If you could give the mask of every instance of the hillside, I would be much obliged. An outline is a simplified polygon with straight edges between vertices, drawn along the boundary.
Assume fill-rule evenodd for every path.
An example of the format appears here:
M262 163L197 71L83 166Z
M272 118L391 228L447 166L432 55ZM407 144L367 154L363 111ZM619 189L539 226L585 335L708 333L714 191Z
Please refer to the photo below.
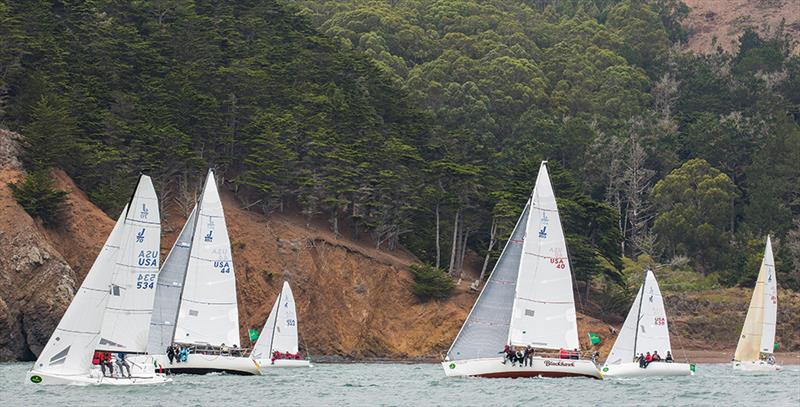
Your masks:
M688 47L695 52L706 53L713 52L718 46L731 53L738 49L740 36L748 27L764 33L767 27L774 32L783 20L785 33L796 41L800 40L800 0L683 0L692 9L685 23L689 32ZM794 53L800 53L800 47L795 46Z

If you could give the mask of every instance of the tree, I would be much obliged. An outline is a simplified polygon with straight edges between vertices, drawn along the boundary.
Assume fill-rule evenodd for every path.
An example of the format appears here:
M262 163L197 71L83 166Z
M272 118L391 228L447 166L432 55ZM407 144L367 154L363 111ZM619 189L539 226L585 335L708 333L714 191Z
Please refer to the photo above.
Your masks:
M7 184L12 191L12 196L25 210L31 217L38 218L47 226L54 226L59 224L63 219L65 211L65 200L69 192L60 190L54 187L54 183L48 171L42 170L29 173L22 182Z
M730 230L728 221L733 208L730 204L736 195L735 186L729 177L702 159L691 159L656 183L652 193L652 198L658 209L653 228L666 252L670 256L687 255L706 273L710 273L726 266L726 257L729 253Z

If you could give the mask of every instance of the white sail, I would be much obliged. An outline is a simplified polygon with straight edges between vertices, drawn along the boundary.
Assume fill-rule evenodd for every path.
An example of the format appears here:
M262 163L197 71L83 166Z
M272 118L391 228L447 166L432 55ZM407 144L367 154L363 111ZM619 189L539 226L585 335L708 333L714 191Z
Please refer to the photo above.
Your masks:
M525 231L530 210L530 199L522 212L512 233L480 294L450 349L448 353L448 360L457 360L496 357L507 343L516 286Z
M146 353L149 329L160 259L160 218L158 200L150 176L141 175L125 217L125 233L121 242L111 282L111 291L104 315L100 341L98 345L98 350L138 353Z
M156 294L151 322L148 345L148 354L161 354L173 343L181 298L191 251L191 243L193 239L196 226L197 205L196 204L163 264L157 282Z
M633 362L636 355L657 351L663 358L671 348L667 318L660 289L652 271L648 270L643 284L640 288L623 325L608 357L606 363L610 365Z
M762 330L760 349L761 352L770 354L774 351L777 311L777 282L771 240L768 235L759 275L763 271L765 275L764 284L764 311Z
M175 341L180 343L239 346L239 321L235 278L230 245L222 204L217 188L213 172L209 171L200 202L196 230L194 234L175 334Z
M555 349L579 349L579 344L571 272L564 236L554 193L545 162L542 161L532 196L530 214L527 221L526 229L509 333L509 344L516 346L525 346L530 345L536 348Z
M35 366L35 370L62 375L86 375L90 370L92 357L99 340L105 306L108 300L112 274L124 228L124 219L128 206L126 205L105 243L52 335L37 359Z
M771 353L775 334L775 322L777 307L777 290L773 257L770 238L768 237L765 252L753 292L743 328L735 352L734 359L738 361L759 361L761 352Z
M281 293L275 303L264 327L252 351L252 357L255 359L267 359L271 357L272 353L276 351L284 353L298 353L298 335L296 309L294 298L288 282L284 282Z

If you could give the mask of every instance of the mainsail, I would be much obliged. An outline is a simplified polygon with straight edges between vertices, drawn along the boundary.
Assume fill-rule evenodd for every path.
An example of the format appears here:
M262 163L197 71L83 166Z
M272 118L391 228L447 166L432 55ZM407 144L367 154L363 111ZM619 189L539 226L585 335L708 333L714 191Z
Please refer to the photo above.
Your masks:
M496 357L507 343L515 290L519 273L519 269L525 231L530 211L530 200L529 200L486 283L464 324L448 352L448 360L457 360Z
M180 343L239 346L239 325L237 299L234 270L231 254L231 249L221 200L217 188L213 172L209 171L197 211L196 229L192 241L174 340Z
M158 200L150 177L141 175L132 199L125 213L125 233L121 242L112 274L110 294L105 309L101 331L101 338L97 348L101 350L135 353L146 353L156 282L158 277L160 253L160 220Z
M667 351L671 351L671 347L667 321L663 299L658 284L652 271L648 270L643 283L640 288L617 338L607 359L606 364L616 364L633 362L636 354L657 351L663 358Z
M523 242L522 254L516 286L511 323L509 330L509 344L516 346L525 346L530 345L536 348L555 349L579 349L579 344L571 272L566 245L555 196L547 170L546 162L542 162L531 199L530 212L526 226L526 237Z
M148 345L148 354L160 354L173 343L180 304L180 300L183 289L188 264L191 251L191 243L193 239L196 226L196 220L197 206L195 206L185 224L172 248L163 263L158 279L153 311L150 326L150 331Z
M120 243L125 237L125 229L124 221L128 206L126 205L97 257L52 335L37 359L35 369L62 375L87 375L90 369L92 356L98 342L105 306L108 301L112 275Z
M288 282L284 282L282 289L271 311L263 329L253 349L251 357L254 359L269 359L274 351L285 353L298 353L298 337L296 307L293 295Z
M747 314L734 357L737 361L756 361L760 359L760 353L772 353L775 334L775 325L777 310L777 287L771 241L768 236L763 258Z

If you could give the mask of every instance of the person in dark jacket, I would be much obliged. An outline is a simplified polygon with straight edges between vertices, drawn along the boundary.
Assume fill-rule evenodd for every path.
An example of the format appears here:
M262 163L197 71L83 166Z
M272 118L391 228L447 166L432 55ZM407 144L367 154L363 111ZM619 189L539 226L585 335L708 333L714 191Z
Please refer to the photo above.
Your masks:
M670 351L668 350L665 358L665 362L667 363L671 363L673 362L673 358Z
M170 363L171 364L173 363L173 359L174 361L176 355L175 354L174 347L171 345L167 347L166 352L166 356L167 356Z
M116 363L118 366L119 371L121 376L124 377L125 369L127 369L128 374L128 378L131 378L130 366L126 359L126 354L122 352L118 352L120 353L117 353Z

